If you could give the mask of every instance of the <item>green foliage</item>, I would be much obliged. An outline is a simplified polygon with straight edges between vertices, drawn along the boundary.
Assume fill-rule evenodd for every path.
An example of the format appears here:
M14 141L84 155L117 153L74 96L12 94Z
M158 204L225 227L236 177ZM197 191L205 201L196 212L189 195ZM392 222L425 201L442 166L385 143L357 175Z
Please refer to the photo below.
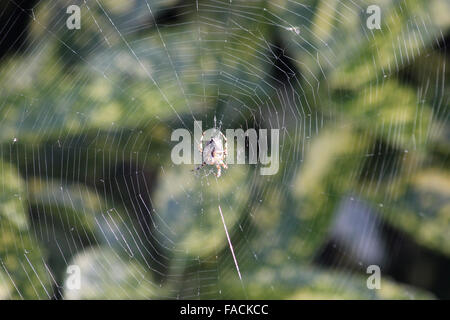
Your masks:
M246 285L245 293L239 285L238 280L231 282L228 280L222 283L224 294L223 299L230 299L319 299L430 299L434 297L426 292L408 286L397 284L384 277L379 290L368 290L366 285L367 277L361 275L334 271L327 271L320 268L301 265L284 264L283 266L277 269L261 267L252 274L247 275Z
M3 161L0 161L0 245L0 262L1 266L0 273L0 298L5 299L45 299L50 298L52 291L52 285L50 276L46 267L45 261L46 255L40 246L35 241L26 211L26 193L24 189L24 183L13 166Z

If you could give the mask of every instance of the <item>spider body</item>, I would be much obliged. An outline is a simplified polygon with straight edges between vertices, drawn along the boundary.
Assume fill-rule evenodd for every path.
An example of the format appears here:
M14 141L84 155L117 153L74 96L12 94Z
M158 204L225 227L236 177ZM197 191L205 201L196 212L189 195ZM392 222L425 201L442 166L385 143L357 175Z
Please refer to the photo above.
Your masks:
M216 166L217 170L216 176L219 177L221 176L221 168L227 169L228 168L225 162L227 155L227 140L223 133L219 131L219 133L214 136L208 141L203 148L203 141L205 133L203 132L198 148L199 151L202 155L202 164L195 169L198 170L206 165L212 165Z

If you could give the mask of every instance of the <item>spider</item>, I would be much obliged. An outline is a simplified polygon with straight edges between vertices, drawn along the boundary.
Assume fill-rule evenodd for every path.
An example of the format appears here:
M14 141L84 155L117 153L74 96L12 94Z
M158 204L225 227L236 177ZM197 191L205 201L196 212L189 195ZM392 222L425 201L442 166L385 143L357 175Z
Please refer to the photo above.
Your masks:
M218 131L218 133L206 142L204 149L203 146L203 141L205 133L203 131L198 148L199 151L202 155L202 164L195 169L196 171L200 169L206 165L215 165L217 169L216 177L221 177L221 167L227 170L228 166L225 162L227 155L227 139L221 131Z

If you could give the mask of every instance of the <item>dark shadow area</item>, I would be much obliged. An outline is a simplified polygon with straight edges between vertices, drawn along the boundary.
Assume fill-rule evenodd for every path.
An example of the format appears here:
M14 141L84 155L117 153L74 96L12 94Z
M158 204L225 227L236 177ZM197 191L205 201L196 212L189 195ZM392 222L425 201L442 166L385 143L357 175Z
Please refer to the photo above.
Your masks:
M28 34L28 30L27 29L32 18L32 12L31 10L38 1L36 0L18 0L14 2L10 1L3 1L0 5L0 59L6 56L10 56L16 53L21 53L26 46L26 42Z

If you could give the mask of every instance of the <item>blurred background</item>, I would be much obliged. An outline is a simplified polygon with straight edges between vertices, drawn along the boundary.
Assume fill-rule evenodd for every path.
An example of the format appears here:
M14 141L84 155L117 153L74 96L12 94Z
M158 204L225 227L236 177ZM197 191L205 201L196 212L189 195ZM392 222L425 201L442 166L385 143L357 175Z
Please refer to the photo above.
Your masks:
M450 2L446 0L421 1L253 0L126 0L5 0L0 6L0 299L361 299L419 299L450 298L450 273L449 70ZM204 129L215 125L225 129L280 129L280 169L276 175L260 176L261 165L230 165L217 180L210 167L193 174L194 165L174 165L170 156L172 148L171 133L181 127L193 132L195 119L203 122ZM368 29L366 7L375 4L381 8L381 29ZM68 29L68 5L79 5L81 29ZM367 287L369 265L380 266L381 289ZM76 290L68 284L73 264L79 268L82 283ZM222 210L241 276L240 280L218 208Z

